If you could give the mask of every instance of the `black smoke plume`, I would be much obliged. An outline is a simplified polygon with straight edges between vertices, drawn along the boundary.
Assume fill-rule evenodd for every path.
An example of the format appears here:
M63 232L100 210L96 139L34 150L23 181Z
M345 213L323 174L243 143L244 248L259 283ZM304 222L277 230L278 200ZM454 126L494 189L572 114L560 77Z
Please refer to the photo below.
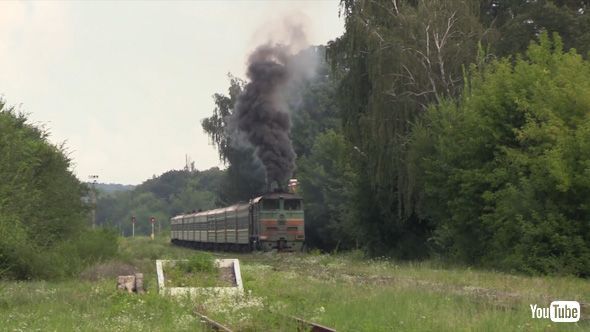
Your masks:
M280 45L264 45L257 48L250 56L248 62L247 76L249 80L236 103L236 120L237 128L254 148L256 155L263 165L266 171L267 190L273 182L280 188L284 188L294 169L295 153L289 136L291 124L290 117L282 95L283 90L293 75L289 62L290 57L286 48Z

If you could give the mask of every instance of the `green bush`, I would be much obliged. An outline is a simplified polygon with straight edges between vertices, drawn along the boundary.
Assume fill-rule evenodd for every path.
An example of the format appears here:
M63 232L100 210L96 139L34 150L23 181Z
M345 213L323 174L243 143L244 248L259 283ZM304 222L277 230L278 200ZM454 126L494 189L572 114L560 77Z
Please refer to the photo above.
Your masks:
M0 215L0 278L19 279L27 279L36 274L41 269L38 254L38 248L31 244L26 231L18 221L9 217Z
M63 146L55 146L48 141L48 133L43 129L30 124L24 114L17 114L12 107L5 107L4 101L0 100L0 249L0 278L29 279L38 279L61 278L76 274L87 264L114 256L117 251L117 238L114 232L103 230L89 230L87 225L88 209L81 199L86 193L86 189L70 170L70 161Z
M117 244L118 238L116 230L100 228L96 230L89 230L83 233L74 243L78 256L85 264L101 261L117 256L118 247Z
M574 52L563 53L561 40L556 34L552 41L547 34L541 34L539 44L532 43L524 58L497 60L481 70L471 70L472 77L459 104L448 102L429 109L425 122L414 129L411 156L416 161L423 194L420 213L435 223L436 231L430 242L434 251L460 261L513 271L570 274L590 277L590 207L588 200L590 191L590 63Z
M210 253L201 252L191 256L188 260L179 262L179 266L185 273L204 272L214 272L216 269L214 258Z
M10 224L0 221L0 234L2 241L0 241L0 278L13 279L49 279L66 278L77 274L88 265L114 257L117 253L117 238L114 232L107 230L91 230L81 233L78 239L57 243L48 248L43 248L36 245L26 236L26 232L20 227L18 221Z

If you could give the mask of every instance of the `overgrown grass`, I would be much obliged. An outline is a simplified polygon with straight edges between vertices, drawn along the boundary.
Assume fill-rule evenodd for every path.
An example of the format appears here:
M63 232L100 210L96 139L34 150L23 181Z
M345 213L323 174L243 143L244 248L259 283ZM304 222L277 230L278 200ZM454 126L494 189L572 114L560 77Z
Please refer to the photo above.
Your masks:
M163 266L167 287L229 287L234 285L222 279L220 275L221 270L215 265L215 259L212 254L205 252L197 252L186 260L179 260L174 263L168 262Z
M565 325L557 325L547 320L532 320L529 307L530 302L548 307L550 300L535 297L531 300L525 295L521 298L513 298L495 289L485 289L489 293L484 295L476 288L482 285L468 274L462 279L451 273L447 275L426 274L425 278L403 267L383 262L373 262L360 266L344 258L318 257L278 257L273 259L244 265L243 272L246 286L278 312L286 312L325 324L343 331L390 331L394 330L431 331L487 330L494 331L560 329L588 329L590 325L584 323ZM500 278L492 283L508 287ZM566 299L581 299L579 295L571 297L565 294ZM559 290L551 289L555 293L567 294L568 290L563 293ZM528 288L517 289L526 294ZM588 290L588 283L583 287Z
M2 331L172 331L193 331L199 323L192 314L192 303L161 298L154 290L139 296L116 291L112 280L107 279L94 283L75 280L64 282L23 282L6 284L0 303L0 326Z
M121 240L120 250L121 264L133 265L145 274L148 291L144 296L116 292L114 278L100 279L94 282L77 280L58 282L0 282L0 329L8 331L125 331L130 330L153 331L173 331L198 330L202 325L192 312L196 309L238 331L295 331L297 326L287 316L292 315L333 327L341 331L437 331L590 330L590 322L568 323L553 323L547 319L531 319L529 303L547 307L552 300L576 300L587 303L590 296L590 281L569 277L532 277L463 268L448 268L434 262L401 263L385 259L367 260L357 253L333 255L273 254L213 254L214 257L238 257L241 262L245 293L242 297L213 296L189 299L172 299L158 295L155 288L155 259L188 259L198 251L171 246L166 239L135 238Z
M446 331L481 330L500 331L523 330L590 330L590 320L573 324L554 323L549 320L532 319L529 304L536 304L548 307L552 300L575 300L582 302L590 301L590 281L572 277L535 277L461 268L448 268L434 262L401 263L385 259L366 260L356 253L333 255L303 255L257 254L241 256L244 286L261 299L268 311L291 314L319 322L343 331L385 331L398 330L421 331L427 330Z
M203 272L208 273L212 273L217 271L215 264L215 259L211 253L205 252L197 252L186 260L177 262L177 265L183 272L188 273Z
M14 224L12 228L8 226L0 220L0 279L27 280L55 280L71 278L87 266L106 260L111 259L117 255L117 243L118 237L114 231L106 229L85 229L76 234L74 238L64 239L43 247L28 238L25 231Z

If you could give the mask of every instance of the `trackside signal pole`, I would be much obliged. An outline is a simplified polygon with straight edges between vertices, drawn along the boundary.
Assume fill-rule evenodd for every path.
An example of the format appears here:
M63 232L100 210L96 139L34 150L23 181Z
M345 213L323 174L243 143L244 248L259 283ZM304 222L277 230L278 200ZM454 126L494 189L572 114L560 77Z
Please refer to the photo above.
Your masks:
M132 216L132 237L134 238L135 231L133 230L135 229L136 217L134 216Z
M92 224L91 224L93 229L96 228L96 214L97 196L96 187L98 176L99 175L89 175L88 178L92 180L91 199L92 208L92 212L91 216L92 220L91 219Z
M154 237L154 228L155 218L153 216L150 218L151 224L151 238L153 241Z

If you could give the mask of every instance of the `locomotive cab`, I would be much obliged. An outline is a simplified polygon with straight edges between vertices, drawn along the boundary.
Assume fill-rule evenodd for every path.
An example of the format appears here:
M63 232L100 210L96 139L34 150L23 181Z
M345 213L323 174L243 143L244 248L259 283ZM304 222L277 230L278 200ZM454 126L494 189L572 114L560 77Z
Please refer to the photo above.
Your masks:
M259 197L257 216L259 227L258 239L263 250L267 250L276 249L280 251L296 251L301 250L305 238L304 233L304 221L303 202L302 198L294 194L288 193L273 193Z

